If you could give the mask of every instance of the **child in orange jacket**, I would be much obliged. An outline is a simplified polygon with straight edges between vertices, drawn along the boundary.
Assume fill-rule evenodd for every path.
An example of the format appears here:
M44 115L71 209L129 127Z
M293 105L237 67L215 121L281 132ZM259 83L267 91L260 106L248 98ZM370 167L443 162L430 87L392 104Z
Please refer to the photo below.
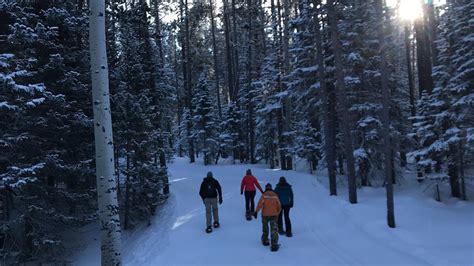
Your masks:
M269 244L268 238L269 232L269 226L270 224L271 247L271 251L277 251L279 247L278 242L278 221L277 223L278 216L281 211L281 205L277 194L273 191L270 182L265 187L265 191L261 197L258 203L257 208L254 214L255 218L257 218L257 213L262 209L262 235L261 240L263 245L268 246Z

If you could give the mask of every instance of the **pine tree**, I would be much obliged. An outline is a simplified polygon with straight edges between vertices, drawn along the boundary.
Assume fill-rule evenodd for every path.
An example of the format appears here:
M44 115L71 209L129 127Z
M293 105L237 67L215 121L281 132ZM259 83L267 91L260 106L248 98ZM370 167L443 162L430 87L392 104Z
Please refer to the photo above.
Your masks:
M323 49L322 29L321 31L322 23L318 18L321 11L321 7L319 10L314 12L315 27L314 32L316 51L316 57L318 74L319 86L315 86L316 88L320 88L322 118L324 131L324 144L325 156L328 173L330 195L337 195L336 174L336 162L335 139L335 121L330 121L334 115L330 112L334 111L330 107L330 97L326 80L326 72L325 57Z
M395 226L394 205L393 192L392 169L391 159L392 151L390 132L390 109L388 81L389 75L387 65L386 49L385 40L386 36L385 31L385 27L383 11L383 2L379 0L375 4L379 21L377 33L378 32L380 63L381 80L382 102L383 106L382 115L384 145L383 149L384 159L385 181L387 201L387 223L389 227L394 228Z
M194 90L196 93L193 102L193 106L195 106L195 110L193 118L193 129L192 138L196 140L196 146L204 155L204 164L206 165L210 164L215 160L219 150L219 142L217 138L218 126L217 119L217 115L214 107L216 103L215 98L211 95L210 85L208 81L206 72L203 72L200 76L197 84Z
M438 44L439 51L438 64L434 69L433 77L435 81L435 87L432 94L424 94L418 104L419 113L415 120L413 135L416 139L419 146L414 154L419 164L429 176L433 174L438 175L443 173L448 174L452 197L462 197L461 192L460 167L466 167L461 165L461 154L472 154L473 118L473 74L474 66L472 60L472 34L469 30L469 23L473 16L473 4L469 1L449 2L441 20ZM472 160L471 156L467 156L465 160Z
M49 1L34 7L12 2L0 4L0 12L11 26L4 32L7 36L1 50L13 52L2 54L1 65L2 81L2 121L10 122L2 128L2 154L11 154L4 158L0 174L6 185L12 187L16 192L17 196L13 198L14 207L21 214L8 217L9 229L17 228L25 230L27 237L15 235L5 244L13 249L12 243L19 242L24 244L21 250L12 250L12 254L7 254L11 259L30 260L34 254L42 254L33 259L47 260L54 256L60 262L60 254L63 243L54 226L79 226L91 221L94 217L95 208L92 192L93 185L91 115L88 83L90 79L85 47L86 25L87 20L82 10L76 10L66 3L50 8ZM31 200L38 197L42 200Z
M340 101L339 113L342 117L342 128L344 143L344 148L348 172L349 190L349 201L354 204L357 203L357 195L355 171L352 140L350 136L351 124L351 120L348 113L348 106L346 92L344 89L345 85L344 75L342 65L342 53L338 36L337 20L333 0L327 1L329 25L331 30L331 41L334 48L334 52L336 84L336 89L339 103Z
M318 114L321 112L321 103L317 102L320 95L317 88L318 84L316 80L319 68L316 64L315 47L314 43L315 39L315 30L318 30L314 24L313 15L314 13L307 1L300 1L300 11L299 16L290 21L291 28L295 30L292 36L293 41L289 52L294 58L291 65L291 71L285 78L291 97L291 102L295 103L292 112L294 115L289 123L293 123L294 133L291 139L294 139L293 147L298 156L309 161L311 165L311 170L316 170L322 156L321 151L321 144L320 123Z
M124 229L130 229L139 222L144 220L151 224L151 218L157 206L162 203L164 198L163 191L168 184L166 172L166 156L169 152L167 132L170 128L170 121L162 115L173 102L170 73L166 73L164 65L158 72L155 63L158 59L153 51L157 51L148 33L149 23L144 15L147 9L145 2L141 2L119 13L120 38L122 39L122 52L119 58L120 65L115 71L115 77L118 83L113 96L114 103L113 114L116 121L115 126L119 156L126 163L118 166L118 172L125 176L124 190L120 189L123 203Z

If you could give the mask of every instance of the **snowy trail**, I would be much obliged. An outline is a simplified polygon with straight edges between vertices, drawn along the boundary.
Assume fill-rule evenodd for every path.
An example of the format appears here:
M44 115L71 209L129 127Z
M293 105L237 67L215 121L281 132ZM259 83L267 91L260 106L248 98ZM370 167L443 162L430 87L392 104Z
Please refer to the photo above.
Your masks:
M260 219L249 221L244 220L244 200L239 191L240 181L247 167L243 165L230 165L205 167L199 164L183 166L179 160L169 167L175 181L172 185L173 194L176 199L176 205L170 206L175 209L172 218L172 224L168 233L169 245L161 252L154 252L137 260L135 254L129 262L125 256L125 264L169 265L174 264L234 264L259 265L272 263L287 264L312 264L316 262L312 257L318 257L318 262L331 265L345 263L338 255L328 254L327 248L316 248L324 244L323 240L314 238L311 234L305 234L312 229L309 223L303 223L301 228L297 226L299 220L304 221L305 211L292 213L295 226L293 238L280 237L281 249L277 254L271 252L260 244L261 224ZM212 170L221 184L224 194L224 202L220 207L220 218L222 227L209 234L205 233L204 207L197 193L201 182L208 169ZM259 179L262 185L268 182L275 184L281 173L260 168L253 168L254 173ZM299 200L299 192L295 187L296 200ZM306 208L307 203L302 202L300 208ZM317 208L309 208L311 212ZM308 247L317 247L312 250ZM290 176L289 182L293 181Z
M278 171L267 169L262 165L221 165L205 167L201 164L188 164L186 159L177 158L169 167L172 194L166 206L157 216L150 227L133 233L124 237L123 257L125 265L287 265L474 265L474 214L468 211L474 209L472 203L453 207L441 208L442 213L432 213L429 201L427 206L405 210L399 205L398 219L399 223L397 229L389 229L385 224L385 203L383 197L371 195L372 191L360 194L359 204L350 206L344 195L329 198L327 189L318 182L314 176L302 173ZM295 207L290 211L293 227L293 237L280 236L281 249L275 253L260 244L261 226L261 219L246 221L244 217L244 198L239 194L240 182L245 170L250 167L263 187L268 181L274 186L281 175L285 175L292 186L295 194ZM224 201L219 210L221 228L216 229L210 234L205 234L205 220L204 207L198 193L202 178L210 169L223 188ZM414 215L424 215L415 219L427 219L445 217L438 224L428 223L429 227L419 224L411 227ZM443 234L437 231L453 223L458 223L462 228ZM411 197L399 199L402 206L413 206ZM85 265L85 260L74 263L78 265ZM451 210L457 207L459 211L455 213ZM257 192L256 202L261 195ZM456 237L450 234L461 234ZM426 209L430 212L422 213Z

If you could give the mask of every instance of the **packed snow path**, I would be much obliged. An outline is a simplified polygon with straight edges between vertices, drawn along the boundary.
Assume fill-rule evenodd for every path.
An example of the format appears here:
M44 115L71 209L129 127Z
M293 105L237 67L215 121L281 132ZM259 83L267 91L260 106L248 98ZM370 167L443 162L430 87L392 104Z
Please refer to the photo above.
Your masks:
M165 208L161 210L150 227L124 236L123 247L124 265L276 265L474 265L474 259L474 209L472 203L457 202L450 206L445 206L425 197L404 196L396 197L396 207L397 229L389 229L386 225L383 189L367 189L359 193L359 205L347 204L346 193L342 191L338 197L329 197L327 190L313 175L267 169L262 165L228 165L204 166L198 163L189 165L186 159L177 158L170 166L171 195ZM292 185L295 196L295 205L290 214L293 226L293 237L280 236L281 249L277 252L272 252L261 244L261 218L246 221L244 215L244 197L240 195L240 182L247 168L251 168L263 187L268 181L274 186L283 174ZM205 233L205 214L204 206L198 194L200 184L207 171L212 171L222 186L224 197L219 209L221 227L209 234ZM261 195L257 191L256 202Z

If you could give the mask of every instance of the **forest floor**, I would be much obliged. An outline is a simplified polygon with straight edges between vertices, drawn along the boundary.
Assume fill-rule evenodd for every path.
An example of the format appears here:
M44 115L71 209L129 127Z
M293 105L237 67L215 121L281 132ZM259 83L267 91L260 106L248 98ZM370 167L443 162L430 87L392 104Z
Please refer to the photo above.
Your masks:
M189 164L187 159L177 157L174 163L169 165L171 188L171 195L167 203L154 218L151 226L123 234L123 259L124 265L320 265L474 265L474 201L447 200L439 203L426 193L421 193L423 187L395 185L395 210L397 227L393 230L386 226L386 204L384 188L363 188L358 190L358 204L349 204L345 186L339 186L339 197L330 197L323 177L299 172L268 169L265 165L255 165L229 164L205 166L201 163ZM276 253L261 245L261 218L245 221L244 198L240 194L240 182L247 168L251 168L263 187L268 182L275 185L282 174L292 184L295 195L295 204L290 213L293 226L293 237L280 236L280 250ZM208 171L212 171L222 186L224 197L219 209L221 227L209 234L205 233L205 210L198 193L201 181ZM83 249L73 259L75 265L100 265L100 253L98 232L93 228L81 237L87 241ZM261 197L257 191L256 201Z

